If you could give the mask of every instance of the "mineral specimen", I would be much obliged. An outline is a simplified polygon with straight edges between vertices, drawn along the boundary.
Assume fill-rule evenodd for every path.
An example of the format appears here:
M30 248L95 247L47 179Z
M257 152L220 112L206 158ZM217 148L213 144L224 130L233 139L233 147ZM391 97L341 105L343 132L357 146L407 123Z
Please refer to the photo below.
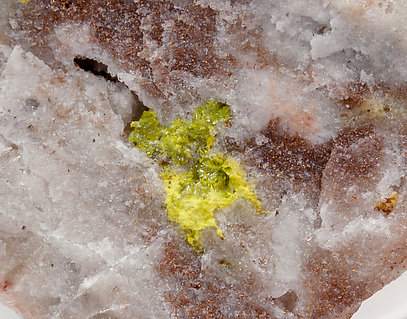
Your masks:
M350 318L362 301L407 270L406 156L407 152L407 59L407 3L400 0L367 1L321 0L29 0L2 0L0 16L0 298L26 318Z
M251 188L246 183L244 173L236 161L221 154L210 152L215 138L215 126L221 121L228 121L230 116L229 106L210 101L197 108L191 121L187 122L178 119L174 121L170 127L164 128L159 125L153 112L147 111L143 113L140 120L130 123L134 130L129 137L129 141L134 143L139 148L145 151L148 156L153 158L164 157L162 161L164 169L161 175L165 183L165 188L167 195L165 202L170 220L178 223L186 230L188 242L199 251L201 247L199 235L204 228L215 227L219 236L223 238L222 231L215 223L214 212L228 206L236 200L242 198L252 201L260 212L261 206ZM174 169L168 165L172 162L176 165Z

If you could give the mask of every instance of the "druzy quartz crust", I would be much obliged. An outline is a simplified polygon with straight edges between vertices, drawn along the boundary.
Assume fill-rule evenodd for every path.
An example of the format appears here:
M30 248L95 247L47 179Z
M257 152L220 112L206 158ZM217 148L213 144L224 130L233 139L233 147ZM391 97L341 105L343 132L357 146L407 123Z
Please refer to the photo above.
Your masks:
M407 59L407 4L400 0L368 1L316 0L110 0L3 0L0 9L0 272L0 300L18 311L23 319L60 318L310 318L351 318L361 302L406 271L407 249L406 163L407 145Z

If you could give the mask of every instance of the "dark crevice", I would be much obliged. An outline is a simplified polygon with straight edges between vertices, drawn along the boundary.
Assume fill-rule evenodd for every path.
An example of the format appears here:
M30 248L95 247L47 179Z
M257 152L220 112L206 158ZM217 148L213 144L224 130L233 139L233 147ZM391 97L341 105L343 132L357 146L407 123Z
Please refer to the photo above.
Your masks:
M150 110L140 100L137 94L133 91L129 89L127 85L119 80L117 76L111 75L108 71L108 66L103 63L93 59L80 56L76 56L73 60L75 66L87 72L94 74L95 76L102 77L108 81L115 83L123 83L133 96L132 113L130 121L125 121L125 125L124 132L125 136L129 135L131 130L130 125L132 121L138 121L143 113L145 111Z
M125 124L124 130L124 134L127 138L131 132L131 122L140 120L141 117L143 113L144 112L149 110L149 108L142 103L139 98L137 94L132 91L131 92L132 96L133 94L134 101L132 105L132 113L131 120Z
M100 62L90 58L82 57L78 56L73 59L74 64L79 68L80 68L85 71L90 72L95 75L104 77L107 80L115 83L118 82L118 78L116 76L112 76L108 71L108 66Z
M316 31L315 33L319 35L322 35L328 33L332 31L332 28L330 26L326 25L321 25Z
M143 113L144 112L149 110L149 108L142 103L139 98L137 94L133 91L131 91L132 94L134 98L134 102L132 106L132 121L139 121Z

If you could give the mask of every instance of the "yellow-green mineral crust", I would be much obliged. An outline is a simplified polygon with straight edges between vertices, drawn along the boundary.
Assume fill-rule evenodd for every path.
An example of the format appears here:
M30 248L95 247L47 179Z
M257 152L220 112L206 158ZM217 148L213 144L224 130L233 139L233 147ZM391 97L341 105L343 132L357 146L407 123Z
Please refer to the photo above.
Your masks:
M196 109L192 117L189 121L178 118L168 126L161 126L152 110L144 112L139 121L132 122L131 126L133 130L129 137L129 141L145 152L148 157L159 160L163 167L162 177L167 195L165 202L170 220L179 224L186 234L188 242L197 250L201 250L200 235L201 231L208 227L216 227L218 236L222 237L222 230L217 226L214 216L215 211L226 207L239 198L246 199L256 207L257 211L261 211L261 205L253 191L253 187L247 183L245 173L235 160L224 154L212 151L212 146L216 138L216 134L220 124L228 122L231 116L229 106L219 102L209 101Z

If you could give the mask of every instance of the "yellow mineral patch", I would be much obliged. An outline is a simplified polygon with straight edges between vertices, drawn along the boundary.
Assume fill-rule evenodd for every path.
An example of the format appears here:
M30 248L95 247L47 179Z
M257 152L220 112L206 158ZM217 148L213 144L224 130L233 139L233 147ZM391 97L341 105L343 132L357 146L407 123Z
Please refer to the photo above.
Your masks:
M251 202L255 206L258 211L261 211L261 206L251 187L245 181L246 177L244 172L235 160L216 154L212 156L202 157L192 169L181 174L177 174L172 170L167 170L161 175L165 183L165 188L167 195L165 202L167 207L169 219L179 224L186 231L187 241L199 251L200 247L199 236L202 230L209 227L216 227L218 236L222 238L222 231L217 225L214 216L214 211L227 207L240 197Z
M211 150L215 141L219 124L230 125L230 113L229 106L219 102L209 101L196 109L193 117L189 121L178 118L168 126L160 125L154 112L150 111L144 112L140 120L131 124L133 130L129 137L129 141L145 152L148 157L159 160L163 167L162 177L167 195L165 202L170 220L179 224L185 233L188 242L197 250L201 250L200 235L202 230L211 227L215 228L219 237L223 238L222 230L217 226L214 214L217 210L227 207L239 198L247 200L255 207L257 211L261 212L261 205L254 192L254 187L246 183L246 174L236 161L228 156Z
M365 115L372 118L381 119L393 111L393 109L387 98L377 96L373 96L362 103L361 108L361 112Z
M397 204L398 198L397 192L394 192L392 196L388 198L384 198L386 199L383 201L378 202L375 206L375 210L381 211L382 212L387 216L393 211Z
M386 123L391 123L394 121L405 121L407 116L406 115L406 111L407 107L406 103L398 98L389 94L373 93L370 97L366 98L358 107L354 109L355 115L359 122L369 122L373 121L379 123L385 124Z

